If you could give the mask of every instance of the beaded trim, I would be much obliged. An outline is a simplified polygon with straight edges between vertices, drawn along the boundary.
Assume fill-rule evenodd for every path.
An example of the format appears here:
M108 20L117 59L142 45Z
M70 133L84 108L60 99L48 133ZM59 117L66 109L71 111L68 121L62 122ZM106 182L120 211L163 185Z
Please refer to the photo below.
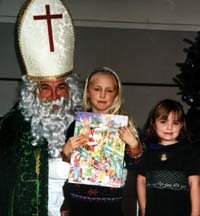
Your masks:
M122 200L122 199L121 195L120 197L101 197L103 198L99 197L94 197L79 195L73 193L69 194L73 197L72 198L78 199L90 202L120 202L118 201Z

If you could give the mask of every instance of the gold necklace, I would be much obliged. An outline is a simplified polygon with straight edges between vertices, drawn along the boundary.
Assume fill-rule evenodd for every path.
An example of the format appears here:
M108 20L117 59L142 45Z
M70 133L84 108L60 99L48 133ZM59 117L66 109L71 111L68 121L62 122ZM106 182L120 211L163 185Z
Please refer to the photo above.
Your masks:
M168 153L165 152L161 153L160 161L161 160L162 161L166 161L168 159L167 154Z

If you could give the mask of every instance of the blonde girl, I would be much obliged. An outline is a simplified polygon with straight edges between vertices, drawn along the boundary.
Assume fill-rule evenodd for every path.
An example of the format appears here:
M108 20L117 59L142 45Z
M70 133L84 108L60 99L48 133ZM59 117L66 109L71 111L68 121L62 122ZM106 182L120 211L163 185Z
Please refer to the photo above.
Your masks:
M65 195L68 199L69 205L69 216L88 216L93 215L97 216L108 215L122 216L121 204L122 198L122 188L113 188L107 187L86 185L70 184L69 183L65 185L64 190L66 189ZM121 83L118 76L112 69L105 67L97 68L89 75L86 81L84 90L83 101L83 111L105 114L117 114L126 115L122 108L122 90ZM129 117L129 125L125 127L120 128L119 131L120 138L128 145L127 154L134 162L136 157L140 156L142 148L140 143L138 139L138 135L132 120ZM70 130L72 131L70 137L67 142L63 148L63 151L66 157L70 157L71 152L76 148L84 144L87 139L85 135L73 136L73 128ZM63 216L66 209L63 206L62 210Z

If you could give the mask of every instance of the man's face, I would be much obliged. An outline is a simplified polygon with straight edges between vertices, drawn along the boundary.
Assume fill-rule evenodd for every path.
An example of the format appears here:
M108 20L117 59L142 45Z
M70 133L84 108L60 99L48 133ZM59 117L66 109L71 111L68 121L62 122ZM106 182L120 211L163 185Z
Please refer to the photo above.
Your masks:
M66 97L68 94L66 82L65 83L64 79L60 79L62 80L50 81L42 81L38 83L39 95L38 95L40 99L49 101L53 101L59 99L61 97Z

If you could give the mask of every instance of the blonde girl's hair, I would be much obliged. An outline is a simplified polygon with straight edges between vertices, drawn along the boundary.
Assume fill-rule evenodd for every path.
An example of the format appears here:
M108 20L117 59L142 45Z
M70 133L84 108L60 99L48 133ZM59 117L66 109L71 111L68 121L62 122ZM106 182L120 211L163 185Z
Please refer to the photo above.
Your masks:
M92 110L92 106L90 100L87 95L88 88L91 80L94 75L99 74L109 74L113 76L116 81L117 85L116 87L117 89L117 94L114 100L113 104L110 108L108 112L110 114L128 115L124 110L123 108L122 99L122 85L120 80L119 77L116 72L108 67L104 67L98 67L90 74L86 80L83 95L83 110L87 112L89 112ZM138 136L134 121L133 120L129 115L129 126L132 130L133 130L134 134Z
M116 85L117 90L117 94L114 100L113 104L110 108L108 112L110 114L118 114L121 112L122 106L122 88L120 80L117 74L111 69L107 67L97 67L88 77L85 84L83 96L83 110L87 112L87 111L91 111L92 107L90 100L87 95L87 93L91 78L95 75L98 74L109 74L113 76L116 81L117 87Z

